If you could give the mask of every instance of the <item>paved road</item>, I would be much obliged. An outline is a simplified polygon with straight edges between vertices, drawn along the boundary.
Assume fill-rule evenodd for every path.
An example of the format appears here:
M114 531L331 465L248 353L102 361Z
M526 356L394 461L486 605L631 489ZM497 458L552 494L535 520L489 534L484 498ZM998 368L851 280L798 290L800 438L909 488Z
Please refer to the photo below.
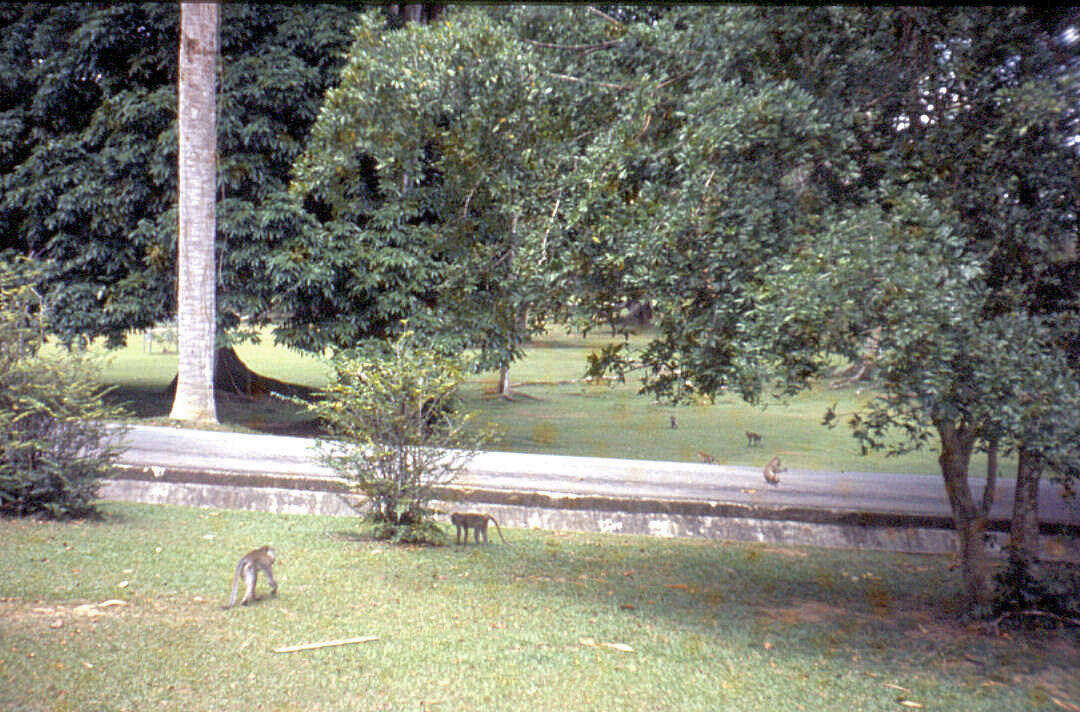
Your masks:
M492 452L484 452L473 459L466 473L455 484L492 490L537 491L551 494L594 495L795 507L839 511L951 516L941 477L861 472L829 472L793 469L783 474L780 487L768 487L757 468L686 463ZM314 439L134 425L126 436L127 449L120 462L130 465L259 474L333 477L333 473L315 460ZM1044 522L1080 524L1080 500L1063 500L1058 487L1044 480L1040 492L1040 517ZM1010 478L998 478L993 516L1007 519L1011 513L1014 481ZM981 497L983 478L971 478L976 497Z

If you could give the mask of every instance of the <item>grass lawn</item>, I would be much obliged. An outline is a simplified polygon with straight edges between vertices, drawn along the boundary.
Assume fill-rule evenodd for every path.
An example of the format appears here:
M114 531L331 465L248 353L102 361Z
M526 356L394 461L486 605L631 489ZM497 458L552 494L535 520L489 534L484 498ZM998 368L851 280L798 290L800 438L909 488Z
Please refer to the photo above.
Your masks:
M607 535L505 530L510 544L484 547L394 548L362 538L356 519L265 514L106 502L103 521L66 523L0 518L0 709L39 710L681 710L1074 710L1080 708L1080 643L1055 632L992 636L954 623L955 579L947 558ZM244 608L222 611L238 555L267 541L278 547L280 595ZM275 646L375 635L375 642L283 654L273 653Z
M773 404L764 409L749 406L733 394L710 404L674 407L658 404L636 393L640 384L590 385L581 381L586 355L611 339L610 335L592 335L585 339L557 332L528 346L526 358L512 366L512 379L521 395L511 402L495 396L496 374L481 374L470 382L463 393L467 409L480 411L478 422L495 422L503 435L492 449L523 452L699 462L698 451L709 453L725 464L760 466L774 454L780 454L788 467L842 471L883 471L939 475L936 450L927 450L899 458L887 458L878 453L862 457L846 426L846 416L871 394L822 387L784 404ZM118 395L131 405L136 415L148 422L164 422L172 403L163 393L176 371L176 354L143 353L140 338L135 336L128 347L106 354L105 381L118 387ZM259 345L246 344L236 349L242 360L255 371L281 380L317 387L325 383L327 368L321 360L273 345L268 337ZM256 401L224 397L219 399L219 418L225 426L298 434L311 430L306 415L269 400ZM830 430L819 425L826 408L836 402L843 425ZM744 431L761 433L763 445L748 449ZM982 472L985 460L978 456L973 460L972 473ZM1002 463L1002 474L1010 476L1015 464L1007 460ZM670 415L676 416L678 429L670 428ZM643 335L632 339L643 344Z

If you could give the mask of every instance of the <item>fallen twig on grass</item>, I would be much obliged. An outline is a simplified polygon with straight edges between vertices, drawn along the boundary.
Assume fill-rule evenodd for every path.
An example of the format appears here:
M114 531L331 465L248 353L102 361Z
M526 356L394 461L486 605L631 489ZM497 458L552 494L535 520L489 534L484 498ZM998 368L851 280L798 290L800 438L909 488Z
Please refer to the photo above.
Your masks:
M365 636L359 637L295 645L276 648L272 652L281 653L294 652L319 648L361 643L379 640L378 636Z

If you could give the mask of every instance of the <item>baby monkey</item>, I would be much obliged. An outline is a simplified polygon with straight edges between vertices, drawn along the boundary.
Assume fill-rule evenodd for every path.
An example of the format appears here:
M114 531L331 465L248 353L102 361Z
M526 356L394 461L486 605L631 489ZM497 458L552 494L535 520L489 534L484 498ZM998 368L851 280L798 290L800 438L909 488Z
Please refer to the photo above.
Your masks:
M762 439L761 435L755 432L751 431L745 431L748 441L748 447L760 444Z
M768 463L763 470L764 479L771 485L778 486L780 482L779 473L787 471L781 466L781 462L778 456L774 456Z
M271 587L271 595L277 595L277 584L273 577L271 569L276 557L276 552L271 546L267 545L254 550L242 557L237 565L234 576L229 604L225 608L230 608L235 605L238 585L242 577L245 587L245 593L240 605L246 605L255 598L255 590L258 571L264 572Z
M456 527L457 544L467 546L470 527L473 531L475 544L479 544L482 536L484 545L488 543L487 526L489 521L495 524L498 533L501 540L506 543L498 523L490 514L456 512L451 514L450 521ZM461 536L464 530L464 543Z

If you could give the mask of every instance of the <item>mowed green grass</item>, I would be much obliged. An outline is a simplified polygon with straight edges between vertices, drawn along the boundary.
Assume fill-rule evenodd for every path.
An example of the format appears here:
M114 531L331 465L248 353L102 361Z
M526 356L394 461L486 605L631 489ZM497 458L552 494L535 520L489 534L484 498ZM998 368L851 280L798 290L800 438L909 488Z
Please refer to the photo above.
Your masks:
M512 366L511 375L519 396L510 401L495 396L496 374L479 374L464 389L465 408L478 412L477 423L495 423L501 435L491 449L522 452L696 462L703 451L725 464L761 466L776 453L788 467L838 471L883 471L938 475L937 450L929 449L893 459L876 452L862 457L846 425L847 417L873 394L852 389L831 390L826 384L786 403L770 403L766 408L752 407L731 393L714 403L672 407L638 394L639 382L595 386L582 381L587 355L613 339L607 334L594 334L586 338L554 332L527 347L525 358ZM165 422L172 403L163 393L176 372L176 354L143 353L141 337L135 335L127 348L105 353L104 380L117 387L119 397L130 404L136 415L148 422ZM254 371L285 381L316 387L326 384L327 367L323 360L275 345L267 338L257 345L247 344L237 347L238 354ZM219 417L224 426L283 432L302 431L307 415L273 400L219 399ZM825 410L835 402L842 424L830 430L820 425ZM744 432L749 430L763 435L761 447L749 448ZM973 461L972 473L981 472L986 460L978 456ZM1010 475L1014 464L1007 460L1002 463L1002 474ZM676 416L677 430L670 427L671 415ZM633 336L632 341L643 344L645 336Z
M608 535L505 530L509 543L478 547L392 547L363 538L356 518L278 515L109 502L102 521L64 523L0 518L0 709L47 710L636 710L1068 710L1080 706L1080 651L1075 640L1058 633L991 635L955 623L956 577L947 558ZM244 552L269 541L278 548L279 597L224 611L235 560ZM283 654L272 652L278 646L377 635L373 642Z

